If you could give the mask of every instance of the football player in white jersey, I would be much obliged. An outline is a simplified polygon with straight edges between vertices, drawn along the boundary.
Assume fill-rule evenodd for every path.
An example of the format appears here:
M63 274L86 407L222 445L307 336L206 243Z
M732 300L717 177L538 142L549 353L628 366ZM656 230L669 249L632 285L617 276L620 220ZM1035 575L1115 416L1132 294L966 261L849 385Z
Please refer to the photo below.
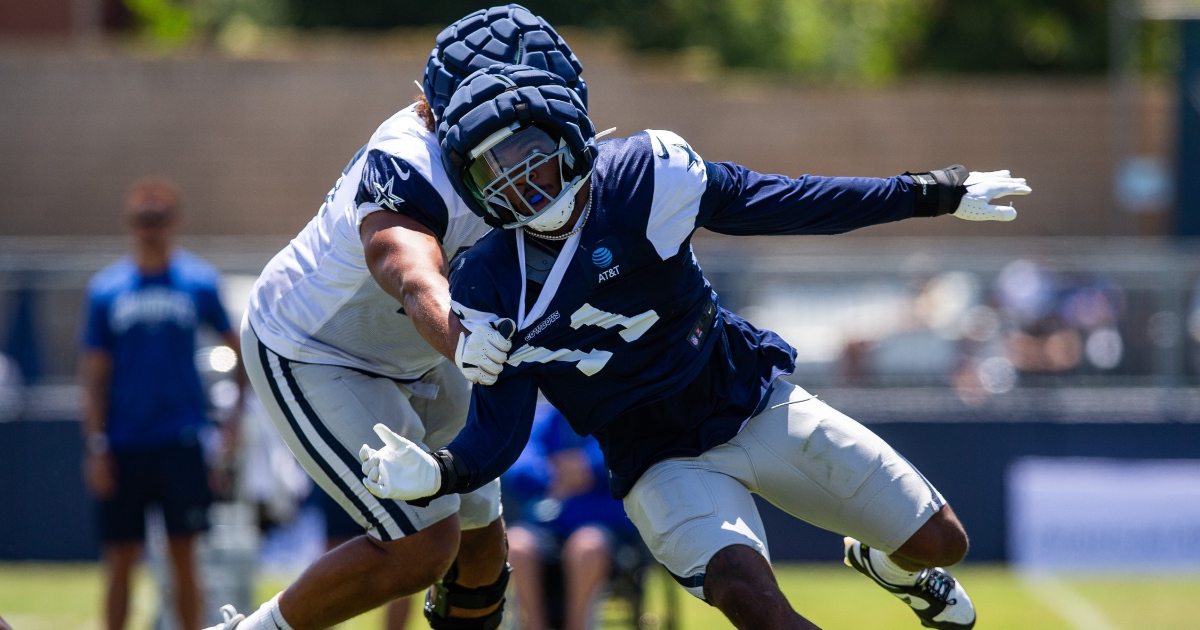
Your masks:
M557 74L585 100L582 66L548 23L516 4L473 12L440 33L426 69L421 99L384 122L346 167L313 220L266 267L253 289L242 331L243 356L252 384L289 447L314 480L362 526L366 533L322 555L292 585L246 617L226 605L218 630L309 630L327 627L436 584L425 605L432 628L492 630L500 624L508 575L498 481L471 493L412 503L377 498L363 486L359 445L379 442L372 430L377 423L433 450L448 444L464 425L471 395L468 382L493 383L510 343L495 329L469 333L450 311L447 262L491 229L458 198L444 172L433 124L460 80L478 68L516 60Z

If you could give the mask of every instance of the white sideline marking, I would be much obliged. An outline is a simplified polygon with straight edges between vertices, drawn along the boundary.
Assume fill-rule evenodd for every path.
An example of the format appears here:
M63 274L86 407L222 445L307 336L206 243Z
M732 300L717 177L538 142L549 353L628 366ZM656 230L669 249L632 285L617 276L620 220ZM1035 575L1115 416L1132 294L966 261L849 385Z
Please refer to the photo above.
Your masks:
M1046 572L1022 573L1022 582L1032 595L1048 608L1070 624L1076 630L1120 630L1095 606L1068 586L1059 576Z

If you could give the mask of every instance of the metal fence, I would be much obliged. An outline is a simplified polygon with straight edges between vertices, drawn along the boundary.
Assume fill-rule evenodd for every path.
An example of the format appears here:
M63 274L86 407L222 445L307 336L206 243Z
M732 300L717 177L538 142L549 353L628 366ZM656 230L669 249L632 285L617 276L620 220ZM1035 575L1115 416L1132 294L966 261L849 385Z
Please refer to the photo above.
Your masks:
M698 242L696 254L728 305L755 323L778 332L799 350L799 377L816 384L859 387L951 387L963 398L999 395L1019 388L1076 387L1177 387L1195 385L1200 377L1200 251L1185 244L1130 240L1053 239L940 241L807 238Z
M1185 244L1117 239L928 240L830 237L718 238L700 235L694 251L726 307L785 337L799 351L795 380L807 386L853 391L882 388L937 391L924 398L950 397L971 406L1048 389L1139 388L1146 390L1190 388L1200 384L1200 250ZM119 238L59 239L0 239L0 344L0 418L74 418L76 400L74 384L83 295L89 276L124 253L125 243ZM239 316L251 283L262 267L287 240L283 237L243 238L185 238L183 245L212 262L226 274L225 301L235 317Z
M867 424L917 466L951 501L972 534L972 559L992 562L1005 559L1005 471L1023 457L1097 457L1127 459L1197 458L1200 441L1200 380L1196 287L1200 279L1200 252L1170 244L1127 241L1052 240L938 241L850 238L698 239L694 250L726 306L795 343L800 361L793 379L848 415ZM75 462L83 447L76 426L78 400L75 373L83 294L89 276L124 253L122 240L0 240L0 351L6 353L0 373L0 433L0 510L15 517L0 520L0 558L83 559L97 554L92 522L77 512L88 501ZM287 241L286 237L257 239L190 239L182 244L224 270L226 302L234 317L259 270ZM835 560L839 537L812 529L798 530L795 520L764 503L760 506L776 560ZM216 407L222 380L208 382ZM54 452L60 461L47 467L38 457ZM197 359L212 364L215 354L201 350Z

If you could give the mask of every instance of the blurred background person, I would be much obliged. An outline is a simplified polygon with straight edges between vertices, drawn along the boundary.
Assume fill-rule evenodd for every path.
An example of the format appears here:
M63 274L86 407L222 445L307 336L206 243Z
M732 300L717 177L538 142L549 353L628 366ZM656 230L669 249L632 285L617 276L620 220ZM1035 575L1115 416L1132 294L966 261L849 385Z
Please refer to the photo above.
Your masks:
M1044 375L1078 371L1086 359L1087 368L1100 372L1117 368L1122 361L1124 342L1116 325L1123 311L1124 297L1120 287L1102 275L1094 273L1067 275L1053 272L1031 260L1018 259L1005 266L997 277L995 291L1000 313L1008 329L1005 340L1007 355L1016 369L1023 373Z
M639 544L636 530L625 514L621 503L610 496L602 454L596 440L576 435L559 411L545 401L539 401L529 442L514 466L501 479L506 494L521 508L507 519L510 561L523 630L545 630L552 627L567 630L583 630L592 626L593 605L614 568L614 555L621 545ZM547 569L561 565L562 586L547 583Z
M198 432L207 423L205 397L194 359L196 330L202 323L212 327L230 348L238 349L238 341L218 294L219 273L202 259L172 246L182 223L177 189L165 179L141 179L129 189L123 224L132 239L132 253L94 275L87 290L81 365L85 483L98 502L106 577L105 626L108 630L124 629L128 612L131 577L143 551L146 532L145 513L148 506L159 506L165 520L176 607L183 630L197 630L201 625L200 592L194 537L207 529L212 494ZM231 451L234 439L228 439L225 446Z

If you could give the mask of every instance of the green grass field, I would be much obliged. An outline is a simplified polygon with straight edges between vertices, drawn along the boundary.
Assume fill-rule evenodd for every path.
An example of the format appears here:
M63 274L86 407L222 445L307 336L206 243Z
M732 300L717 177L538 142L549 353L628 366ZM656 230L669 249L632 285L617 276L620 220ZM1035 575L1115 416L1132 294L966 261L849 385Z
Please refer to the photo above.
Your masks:
M974 565L955 570L969 590L979 610L978 630L1057 630L1083 628L1091 630L1194 630L1200 627L1200 576L1065 578L1045 583L1029 584L1002 567ZM10 563L0 565L0 614L17 630L99 630L101 574L96 564L55 565ZM826 630L920 630L920 625L902 604L843 565L783 565L778 572L784 591L797 609ZM732 627L713 609L678 590L681 630L723 629ZM131 630L146 630L153 616L155 597L150 577L141 575L136 589ZM650 586L648 606L654 614L663 612L667 583L657 578ZM342 625L343 630L378 630L381 622L377 610ZM1054 601L1070 601L1068 614L1060 616L1041 604L1047 596ZM277 592L285 581L265 579L259 586L260 599ZM617 604L610 604L605 614L613 621L621 616ZM413 629L428 628L414 611Z

